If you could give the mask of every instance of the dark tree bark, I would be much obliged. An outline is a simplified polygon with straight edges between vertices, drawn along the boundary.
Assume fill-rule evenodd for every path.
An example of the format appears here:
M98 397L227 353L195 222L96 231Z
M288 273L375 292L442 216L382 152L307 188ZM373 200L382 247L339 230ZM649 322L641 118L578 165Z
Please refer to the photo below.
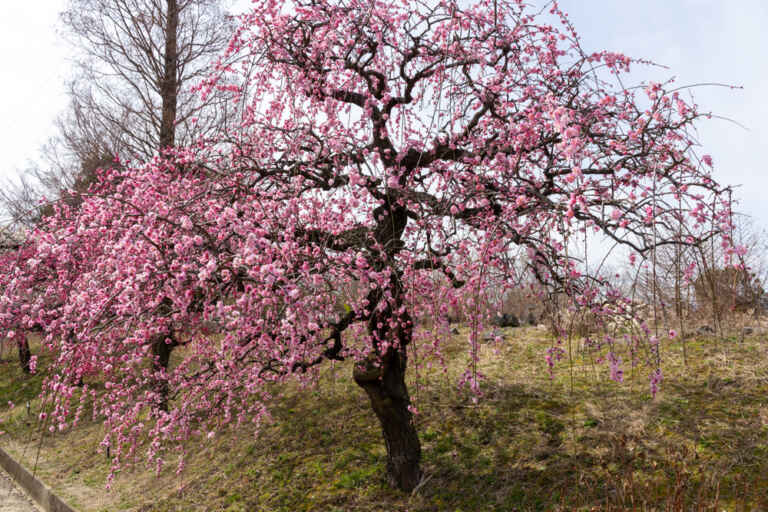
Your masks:
M405 381L405 375L407 358L404 350L393 350L383 358L379 366L376 361L370 361L363 366L355 366L354 377L357 384L365 390L368 395L373 409L381 425L387 452L387 471L390 484L406 492L412 491L420 481L421 475L420 467L421 451L420 442L413 421L412 415L408 408L410 400Z
M162 105L162 113L159 140L161 150L175 145L175 126L177 107L178 73L178 55L177 44L179 17L179 12L177 0L167 0L166 14L167 18L165 26L165 43L163 81L160 90Z
M28 340L26 335L21 335L17 342L20 366L23 372L28 374L31 373L30 363L31 359L31 352Z
M154 384L156 392L158 396L158 409L164 412L168 412L168 406L169 386L167 378L167 371L169 366L170 358L173 348L178 344L172 336L158 336L152 343L153 367L156 373L162 373L162 377L157 377ZM170 342L165 340L170 337Z
M391 298L368 319L368 330L374 343L374 351L364 363L355 366L353 376L357 384L365 390L381 426L387 453L387 472L391 485L410 493L418 484L421 477L420 465L421 453L420 443L409 407L410 399L405 380L407 364L407 348L412 339L413 323L409 313L401 308L404 304L404 291L402 287L402 273L396 270L395 255L402 249L402 237L408 219L404 208L385 203L377 208L374 214L379 220L373 234L378 246L377 255L370 262L378 272L387 267L394 270L388 288ZM379 290L375 302L382 300L385 290ZM387 347L382 353L381 346Z

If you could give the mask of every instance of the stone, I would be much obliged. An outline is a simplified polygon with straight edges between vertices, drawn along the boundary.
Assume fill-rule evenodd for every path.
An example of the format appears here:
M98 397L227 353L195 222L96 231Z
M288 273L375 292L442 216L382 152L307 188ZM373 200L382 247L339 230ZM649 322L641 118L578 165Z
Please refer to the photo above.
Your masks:
M491 325L502 328L513 327L519 327L520 323L518 319L514 314L509 314L505 313L500 315L497 314L491 321Z

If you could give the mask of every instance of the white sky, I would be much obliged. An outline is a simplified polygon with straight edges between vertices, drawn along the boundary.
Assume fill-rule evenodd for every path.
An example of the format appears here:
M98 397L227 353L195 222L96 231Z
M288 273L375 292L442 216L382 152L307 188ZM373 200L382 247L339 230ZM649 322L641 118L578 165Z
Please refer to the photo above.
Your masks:
M746 130L725 121L711 120L701 125L702 153L712 154L720 182L742 185L735 196L742 200L741 210L754 216L760 225L768 224L768 201L763 201L763 194L768 195L768 177L765 154L768 150L768 102L764 97L768 88L768 0L560 0L561 7L570 14L587 50L605 49L624 52L630 56L648 58L671 69L659 71L636 68L638 79L652 78L658 80L676 75L679 85L706 82L719 82L743 86L744 91L708 87L697 90L695 96L701 108L732 119L745 126ZM66 46L57 34L58 15L66 0L33 0L24 2L4 2L0 23L0 183L13 175L38 153L40 146L54 133L52 121L66 105L65 84L69 71Z
M27 161L35 157L40 147L53 132L52 122L58 113L66 106L65 81L69 67L65 46L56 33L58 14L63 8L65 0L34 0L22 2L5 2L0 17L0 109L0 184L17 170L24 168Z

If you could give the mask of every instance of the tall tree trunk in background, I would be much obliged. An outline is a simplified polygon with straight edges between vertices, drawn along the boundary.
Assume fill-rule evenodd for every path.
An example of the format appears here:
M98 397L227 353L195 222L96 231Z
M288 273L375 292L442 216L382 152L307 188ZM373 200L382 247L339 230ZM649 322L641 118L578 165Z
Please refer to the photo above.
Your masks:
M177 0L166 0L165 48L163 66L163 76L160 91L162 106L162 112L159 139L159 148L160 152L175 145L178 81L178 36L179 14ZM171 353L176 344L170 332L168 336L159 336L152 343L153 362L155 370L163 373L164 377L158 379L155 385L159 398L158 408L163 411L168 412L168 399L169 389L168 382L166 377ZM171 343L166 343L166 337L171 337Z
M162 106L162 113L159 140L161 150L171 147L175 145L175 124L177 111L178 69L178 50L177 46L179 15L177 0L167 0L165 35L164 72L161 88Z

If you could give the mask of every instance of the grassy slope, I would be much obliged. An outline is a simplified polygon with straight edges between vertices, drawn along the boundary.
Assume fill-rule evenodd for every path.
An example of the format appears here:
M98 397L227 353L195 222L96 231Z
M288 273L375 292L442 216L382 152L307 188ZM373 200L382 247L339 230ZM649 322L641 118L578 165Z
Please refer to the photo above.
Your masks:
M20 403L14 410L0 406L6 432L0 443L31 466L51 486L82 511L144 510L149 511L225 510L230 511L348 511L601 510L631 508L690 510L695 505L716 510L768 509L768 404L765 399L768 388L768 342L761 337L715 345L711 340L688 341L688 367L682 365L679 345L665 346L663 392L651 400L646 369L627 373L624 385L608 381L604 366L592 366L589 356L575 356L572 386L567 362L561 362L553 380L544 369L542 354L550 342L541 330L512 328L504 346L481 346L480 368L486 375L483 400L476 404L454 385L468 357L461 342L467 331L453 338L448 375L411 376L411 392L420 411L417 421L423 445L423 465L427 480L413 497L389 489L384 480L384 449L378 426L361 391L351 382L348 364L325 369L315 390L290 389L272 406L274 420L257 435L242 429L223 432L208 443L190 442L187 470L177 479L172 462L159 476L141 466L118 476L110 493L103 491L109 461L95 449L103 434L100 425L87 423L71 431L41 437L22 404L39 390L40 377L21 377L14 359L0 364L0 401Z

